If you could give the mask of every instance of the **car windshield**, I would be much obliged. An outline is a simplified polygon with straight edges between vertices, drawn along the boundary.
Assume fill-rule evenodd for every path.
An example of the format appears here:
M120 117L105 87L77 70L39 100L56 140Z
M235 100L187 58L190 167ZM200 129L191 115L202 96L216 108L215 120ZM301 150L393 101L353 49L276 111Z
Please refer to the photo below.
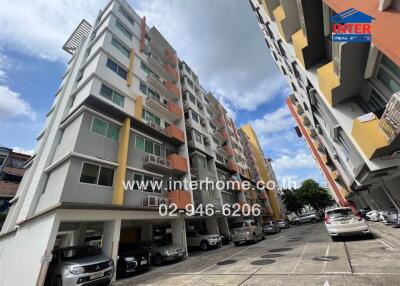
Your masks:
M91 246L84 246L80 247L68 248L62 249L60 250L61 254L61 260L64 261L74 260L77 259L89 257L101 254L101 250L98 248Z
M243 222L236 222L232 224L232 228L238 228L246 226L245 225L245 223Z
M338 209L336 210L328 211L327 214L331 217L329 218L336 219L343 218L352 216L353 214L352 210L350 209Z

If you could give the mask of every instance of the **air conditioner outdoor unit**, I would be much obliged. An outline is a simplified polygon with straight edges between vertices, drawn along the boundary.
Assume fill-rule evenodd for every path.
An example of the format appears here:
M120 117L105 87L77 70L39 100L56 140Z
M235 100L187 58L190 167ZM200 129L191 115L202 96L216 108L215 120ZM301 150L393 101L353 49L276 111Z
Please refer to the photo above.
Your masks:
M143 206L152 207L157 207L159 204L159 198L156 196L149 196L143 199Z

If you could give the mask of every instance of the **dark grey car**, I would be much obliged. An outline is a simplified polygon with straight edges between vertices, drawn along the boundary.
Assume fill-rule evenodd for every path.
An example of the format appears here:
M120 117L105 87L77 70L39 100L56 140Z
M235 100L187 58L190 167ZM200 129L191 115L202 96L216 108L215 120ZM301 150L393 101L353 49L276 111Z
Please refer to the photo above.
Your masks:
M289 225L287 221L283 220L279 221L276 222L276 223L279 228L281 229L285 229L289 228Z
M46 278L47 285L61 286L92 285L103 285L110 282L113 276L114 270L114 262L109 256L102 254L99 248L92 246L74 246L70 247L60 248L53 251L53 257L49 267L47 279Z
M143 247L149 250L151 254L152 263L158 266L162 265L165 262L174 261L182 259L186 256L186 252L184 246L175 246L165 241L161 240L157 240L153 241L147 241L142 243Z
M280 229L278 225L273 221L271 221L264 223L262 226L262 228L264 235L269 234L276 234L280 232Z

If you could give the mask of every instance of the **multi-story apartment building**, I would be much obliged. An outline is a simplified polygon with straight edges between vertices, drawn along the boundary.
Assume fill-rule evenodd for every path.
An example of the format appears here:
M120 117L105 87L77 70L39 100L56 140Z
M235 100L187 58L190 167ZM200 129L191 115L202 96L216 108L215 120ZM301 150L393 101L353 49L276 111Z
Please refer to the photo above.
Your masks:
M257 17L267 45L279 69L285 76L294 91L286 102L302 134L331 188L334 197L342 205L353 205L380 209L392 207L400 208L400 156L399 118L400 104L400 34L390 28L400 25L400 2L396 0L364 1L304 0L295 1L285 0L251 0L250 3ZM332 41L333 26L329 18L350 8L372 17L371 30L372 41L364 43Z
M247 152L248 156L251 166L251 170L255 175L256 181L260 181L264 182L265 186L265 190L262 191L262 197L264 200L268 198L265 202L269 202L269 205L264 206L272 211L272 216L273 220L281 220L285 218L285 210L282 203L279 193L279 186L274 172L271 165L270 160L266 159L260 143L256 134L253 128L248 124L247 124L243 126L242 125L241 130L242 138L246 138L247 144Z
M227 112L214 96L200 85L198 77L185 61L179 61L182 94L190 163L191 180L200 181L238 181L247 180L252 182L246 157L237 129L232 119L228 116ZM215 188L210 190L200 189L193 190L194 206L210 204L219 210L224 204L232 205L236 203L243 205L257 203L251 190L243 190L238 186L229 186L222 189ZM217 226L221 233L229 233L229 220L234 220L234 217L226 217L221 215L217 217L206 218L207 230L213 233L218 231ZM196 217L189 221L189 225L199 221Z
M10 205L10 202L14 197L17 191L20 182L21 182L24 172L23 166L30 158L30 156L22 153L14 152L12 149L0 146L0 213L4 213L7 212ZM0 227L3 223L3 220L0 218Z

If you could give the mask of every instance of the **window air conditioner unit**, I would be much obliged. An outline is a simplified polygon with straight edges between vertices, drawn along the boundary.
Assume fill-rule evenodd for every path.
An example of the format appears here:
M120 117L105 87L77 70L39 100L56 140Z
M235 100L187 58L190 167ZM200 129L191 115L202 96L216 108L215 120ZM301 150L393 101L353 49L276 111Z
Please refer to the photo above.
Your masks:
M149 196L145 198L144 198L143 202L143 206L152 207L157 207L159 202L159 198L156 196Z

